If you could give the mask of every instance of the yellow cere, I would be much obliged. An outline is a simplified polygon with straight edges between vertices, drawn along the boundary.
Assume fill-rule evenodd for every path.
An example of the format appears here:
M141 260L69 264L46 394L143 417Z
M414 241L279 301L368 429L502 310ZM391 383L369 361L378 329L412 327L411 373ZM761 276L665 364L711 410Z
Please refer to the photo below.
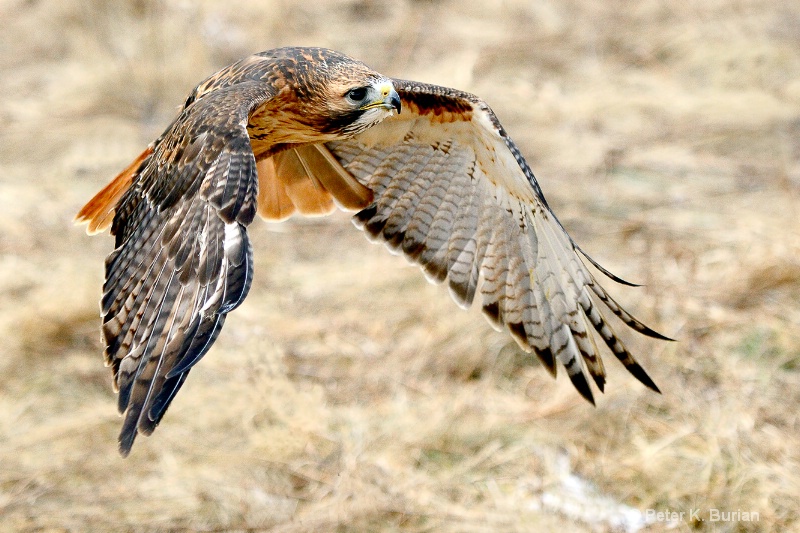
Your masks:
M364 110L380 107L385 105L385 100L389 95L393 89L393 85L389 81L382 83L379 89L380 95L380 99L378 99L362 106L361 109Z

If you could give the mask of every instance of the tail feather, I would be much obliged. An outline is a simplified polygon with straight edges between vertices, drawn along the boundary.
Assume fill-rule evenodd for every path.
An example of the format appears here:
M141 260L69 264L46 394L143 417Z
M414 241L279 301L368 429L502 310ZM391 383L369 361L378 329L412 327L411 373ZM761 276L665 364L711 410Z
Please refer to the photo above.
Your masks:
M153 152L154 145L151 144L127 167L85 204L76 216L76 224L88 223L87 230L88 234L100 233L110 227L114 217L117 204L124 194L128 190L150 156Z

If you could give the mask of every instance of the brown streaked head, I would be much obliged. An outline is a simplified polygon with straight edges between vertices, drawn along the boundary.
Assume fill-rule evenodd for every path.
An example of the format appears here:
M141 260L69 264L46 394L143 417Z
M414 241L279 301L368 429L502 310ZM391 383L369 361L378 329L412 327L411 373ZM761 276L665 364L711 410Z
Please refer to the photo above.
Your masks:
M273 65L264 75L280 91L263 109L271 114L291 109L291 116L297 127L307 130L303 133L320 136L319 140L331 140L338 137L355 135L401 110L400 98L391 80L358 61L335 51L319 48L284 48L257 54ZM279 129L286 129L288 125L284 122Z

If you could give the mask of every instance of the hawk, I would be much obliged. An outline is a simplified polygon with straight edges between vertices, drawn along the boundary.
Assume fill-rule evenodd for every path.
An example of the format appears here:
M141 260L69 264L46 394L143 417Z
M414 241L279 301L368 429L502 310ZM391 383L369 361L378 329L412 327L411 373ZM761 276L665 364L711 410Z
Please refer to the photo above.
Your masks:
M124 418L118 444L122 456L128 455L138 432L151 435L194 365L206 354L218 336L226 318L246 298L254 272L252 247L246 230L257 214L268 220L282 220L293 214L323 215L339 207L353 212L357 228L418 264L430 280L447 285L456 303L466 308L478 297L484 314L496 328L505 328L524 351L534 352L554 376L559 362L581 395L594 404L588 375L602 392L606 374L592 331L596 331L619 361L646 387L659 390L612 330L598 303L641 334L667 340L627 312L599 285L582 260L582 256L614 281L625 283L592 260L573 241L549 207L531 169L488 105L476 96L449 88L385 77L360 62L334 51L318 48L282 48L252 55L227 67L200 83L190 94L174 122L123 171L87 203L76 217L92 234L110 227L116 246L106 260L101 310L105 363L112 368L119 409Z

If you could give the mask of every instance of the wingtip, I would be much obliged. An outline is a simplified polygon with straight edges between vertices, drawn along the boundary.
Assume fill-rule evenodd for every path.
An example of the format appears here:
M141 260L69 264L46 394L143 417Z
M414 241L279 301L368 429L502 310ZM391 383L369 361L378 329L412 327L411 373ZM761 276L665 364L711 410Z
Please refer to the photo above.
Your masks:
M118 444L118 451L122 458L127 458L130 454L134 442L136 437L136 430L126 432L124 431L119 435Z
M633 287L641 287L642 285L628 281L616 275L601 265L589 255L579 246L573 241L572 242L573 246L596 268L608 278L620 284Z
M589 384L583 372L581 372L574 375L571 375L570 378L574 386L579 393L583 398L594 406L596 406L595 400Z
M677 342L677 340L666 336L656 331L649 327L645 326L642 328L638 329L639 332L649 337L661 340L673 342Z
M678 342L678 340L673 338L671 338L657 332L653 332L657 335L651 337L661 340L672 342Z
M557 375L557 366L553 355L549 347L542 349L536 348L534 345L533 349L539 360L547 370L554 379Z
M593 375L594 381L598 388L601 393L604 393L605 379L606 378L602 375Z
M633 363L635 364L625 366L631 374L644 385L655 392L661 394L661 391L655 383L649 376L643 368L637 363Z

